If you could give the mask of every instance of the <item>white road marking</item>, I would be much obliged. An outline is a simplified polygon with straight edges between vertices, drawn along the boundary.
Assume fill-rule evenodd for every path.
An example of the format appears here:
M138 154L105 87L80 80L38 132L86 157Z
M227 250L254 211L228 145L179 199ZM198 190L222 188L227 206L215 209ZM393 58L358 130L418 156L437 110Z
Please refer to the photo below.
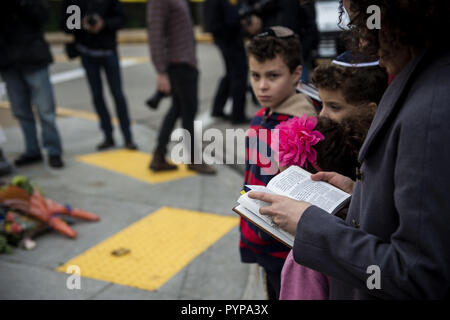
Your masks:
M54 84L58 84L76 79L85 77L85 73L84 69L80 68L79 68L77 69L76 69L51 75L51 83ZM136 61L132 59L128 59L124 60L120 61L121 68L124 68L136 65L140 63L139 61ZM0 92L1 94L1 90L0 88Z

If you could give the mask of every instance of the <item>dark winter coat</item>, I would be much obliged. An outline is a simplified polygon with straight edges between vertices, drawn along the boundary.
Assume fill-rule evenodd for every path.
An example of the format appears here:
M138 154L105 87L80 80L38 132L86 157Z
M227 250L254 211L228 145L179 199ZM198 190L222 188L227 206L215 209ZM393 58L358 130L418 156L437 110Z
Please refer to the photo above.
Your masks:
M46 0L9 0L7 1L0 1L0 70L5 70L9 68L18 68L24 70L28 70L37 69L48 66L53 61L52 56L48 45L44 38L43 31L43 26L48 17L48 4Z
M75 34L75 42L81 44L88 48L93 49L107 50L116 49L117 43L117 31L124 26L126 19L122 5L118 0L63 0L61 8L62 10L61 14L62 18L61 23L61 27L65 32ZM68 30L66 23L71 14L67 14L67 8L72 5L76 5L79 6L81 13L81 20L86 16L97 14L104 20L105 26L98 34L91 34L84 30Z
M331 276L330 299L441 299L450 297L450 148L450 114L449 110L450 92L450 50L446 50L422 52L401 71L388 88L380 103L366 139L360 151L359 158L361 164L361 180L356 183L346 221L333 216L314 206L307 209L298 224L294 247L294 258L299 263ZM375 289L377 272L375 267L379 268L380 287Z

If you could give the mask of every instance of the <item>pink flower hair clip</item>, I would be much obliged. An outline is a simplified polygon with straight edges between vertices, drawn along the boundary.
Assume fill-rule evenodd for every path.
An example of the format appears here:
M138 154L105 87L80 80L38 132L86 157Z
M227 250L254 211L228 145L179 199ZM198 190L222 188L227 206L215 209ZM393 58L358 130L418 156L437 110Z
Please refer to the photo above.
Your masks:
M313 146L326 138L318 131L314 129L317 123L317 118L313 116L309 117L305 114L300 117L294 117L277 125L275 128L278 134L273 135L273 142L272 146L277 154L279 163L281 167L296 165L302 167L306 167L307 161L318 171L322 171L317 164L317 153Z

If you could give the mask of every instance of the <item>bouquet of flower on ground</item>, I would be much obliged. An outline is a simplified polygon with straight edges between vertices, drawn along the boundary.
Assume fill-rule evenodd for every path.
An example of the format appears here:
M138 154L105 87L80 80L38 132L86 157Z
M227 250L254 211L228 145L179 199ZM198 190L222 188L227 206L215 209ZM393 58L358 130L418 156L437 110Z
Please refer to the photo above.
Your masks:
M52 228L69 237L75 238L77 234L61 217L64 216L91 221L97 221L101 220L98 216L92 213L66 205L59 204L51 199L44 197L38 187L31 183L30 180L23 176L15 176L10 183L0 188L0 205L15 212L23 214L36 219L47 224Z

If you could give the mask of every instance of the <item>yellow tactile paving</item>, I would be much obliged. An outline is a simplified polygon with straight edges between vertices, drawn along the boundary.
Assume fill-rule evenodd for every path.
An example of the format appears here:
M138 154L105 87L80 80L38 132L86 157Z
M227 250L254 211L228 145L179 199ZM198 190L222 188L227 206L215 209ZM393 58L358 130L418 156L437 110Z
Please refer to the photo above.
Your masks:
M71 264L79 267L81 271L81 276L139 288L147 290L156 290L203 252L238 224L239 219L235 217L221 216L217 215L167 207L163 207L109 238L58 268L56 270L64 273ZM120 248L129 249L130 253L120 256L113 256L111 252Z
M188 177L196 175L196 173L187 169L186 165L179 165L178 170L155 173L148 169L148 168L152 155L138 151L132 151L123 149L106 152L102 152L80 156L78 156L76 160L106 169L149 183L160 183Z

